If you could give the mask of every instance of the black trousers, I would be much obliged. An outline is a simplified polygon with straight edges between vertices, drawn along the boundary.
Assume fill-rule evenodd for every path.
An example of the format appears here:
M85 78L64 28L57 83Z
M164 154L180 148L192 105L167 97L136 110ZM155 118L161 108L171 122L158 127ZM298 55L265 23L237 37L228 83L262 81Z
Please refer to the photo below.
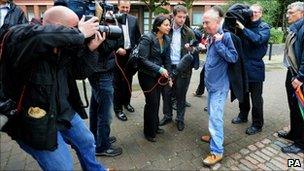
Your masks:
M287 93L288 103L290 111L290 131L289 133L292 138L296 144L302 148L304 148L304 119L303 119L298 105L298 101L291 83L292 77L292 75L290 71L288 71L287 74L285 84L286 89Z
M243 103L239 103L240 113L239 112L239 117L242 119L248 119L248 115L250 110L250 102L249 95L251 96L252 106L252 126L260 128L264 127L263 126L264 121L263 116L263 101L262 94L263 86L263 82L249 82L249 92L245 94L244 101Z
M205 84L204 80L205 74L205 65L204 65L200 73L200 81L198 86L196 92L197 95L201 95L204 94L205 88Z
M159 112L160 96L161 88L160 86L156 86L152 91L148 93L144 93L145 97L144 116L144 132L145 136L148 136L153 138L156 136L156 132L158 128L159 122L159 118L158 114ZM154 78L145 74L139 72L138 75L139 83L143 91L150 90L156 83L157 85L158 78Z
M121 71L118 67L116 63L115 65L114 72L114 78L113 82L114 88L114 93L113 104L114 110L115 112L119 112L123 110L122 106L130 104L131 94L127 82L124 77ZM131 88L132 88L132 85L133 75L130 74L124 69L128 60L129 54L131 52L127 51L127 56L117 56L118 59L117 60L119 64L119 66L123 69Z
M177 114L176 121L179 121L184 122L184 118L186 106L185 107L186 99L186 95L189 87L191 76L191 74L186 74L188 75L182 74L181 74L174 80L173 87L171 88L165 87L162 91L162 95L164 102L163 106L164 104L163 110L165 116L164 117L168 118L172 118L172 98L176 98ZM173 67L172 69L174 70L175 68Z

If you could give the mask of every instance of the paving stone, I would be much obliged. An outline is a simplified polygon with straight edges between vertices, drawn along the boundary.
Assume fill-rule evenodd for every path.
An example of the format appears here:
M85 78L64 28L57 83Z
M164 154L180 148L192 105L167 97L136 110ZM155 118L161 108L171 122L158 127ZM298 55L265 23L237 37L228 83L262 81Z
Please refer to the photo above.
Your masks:
M239 153L243 155L247 155L250 151L247 149L242 149Z
M265 145L260 142L256 142L255 145L259 148L263 148Z
M251 170L251 169L247 167L247 166L243 164L239 164L238 166L239 170Z
M257 147L254 145L249 145L248 148L249 150L253 151L257 150Z
M284 163L286 162L282 163L277 160L272 159L269 161L277 167L281 169L286 170L288 169L286 163Z
M279 151L271 147L266 147L266 149L275 154L278 154L279 152Z
M260 157L253 153L251 153L250 156L254 159L258 161L260 163L264 163L266 160Z
M281 147L279 147L279 146L274 144L270 144L270 148L271 147L278 151L281 151Z
M266 145L271 143L271 140L267 138L266 138L261 141L261 142Z
M211 170L219 170L221 168L222 164L220 163L216 163L215 165L211 167Z
M244 165L250 169L255 169L258 167L247 160L245 159L240 159L240 163L244 164Z
M235 170L239 170L241 169L236 166L232 166L228 169ZM247 169L248 169L248 168L247 167Z
M236 160L240 159L241 157L242 159L242 155L239 153L234 153L236 154L232 154L231 157Z
M261 163L257 165L259 166L258 167L262 169L263 170L272 170L270 168L266 166L266 164Z
M266 161L270 160L270 157L266 155L260 151L256 151L255 154L260 157L266 160Z
M279 141L275 141L274 144L280 147L285 147L287 145Z
M274 156L275 154L266 149L262 149L261 152L270 157Z
M267 162L266 165L268 167L272 170L280 170L280 168L269 162Z
M256 165L260 162L258 161L253 158L249 156L246 156L245 159L246 159L253 164Z
M239 161L232 159L234 158L229 157L225 157L222 162L223 164L223 166L228 167L228 168L232 166L237 164L238 162Z

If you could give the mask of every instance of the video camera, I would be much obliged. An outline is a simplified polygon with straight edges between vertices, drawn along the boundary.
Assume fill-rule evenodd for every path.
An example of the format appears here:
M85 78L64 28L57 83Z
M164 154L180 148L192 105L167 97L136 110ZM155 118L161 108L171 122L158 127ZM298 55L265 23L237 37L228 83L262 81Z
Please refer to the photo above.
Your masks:
M118 24L125 24L126 22L126 14L114 14L115 9L113 5L106 2L106 0L101 0L103 1L99 2L92 0L65 0L66 2L66 6L75 12L79 18L80 20L84 15L86 20L90 19L94 16L98 17L100 22L99 30L100 32L104 32L107 34L107 38L113 39L118 38L122 35L122 31Z

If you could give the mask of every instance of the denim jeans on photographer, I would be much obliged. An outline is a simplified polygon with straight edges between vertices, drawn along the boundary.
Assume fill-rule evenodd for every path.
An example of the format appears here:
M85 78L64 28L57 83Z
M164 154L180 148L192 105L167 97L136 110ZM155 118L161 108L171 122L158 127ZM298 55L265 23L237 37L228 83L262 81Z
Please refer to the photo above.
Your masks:
M72 126L71 128L57 133L57 139L58 147L55 151L40 150L36 150L28 146L21 141L16 141L22 149L28 153L35 159L36 159L42 170L73 170L73 158L71 153L69 150L67 143L71 144L72 148L76 151L83 170L97 170L95 171L103 170L107 170L104 166L98 163L95 156L95 150L94 139L92 134L78 114L75 114L71 122Z
M223 119L225 102L227 97L228 91L221 91L209 92L208 90L208 104L209 124L209 131L211 136L210 143L210 152L213 154L218 155L222 155L224 151L223 143L224 139L224 124Z
M92 93L90 107L90 130L94 135L96 142L96 152L101 152L106 150L110 148L111 144L109 140L110 130L110 126L112 118L113 92L114 94L113 83L113 77L112 73L106 73L102 74L101 73L93 75L89 80L92 88Z

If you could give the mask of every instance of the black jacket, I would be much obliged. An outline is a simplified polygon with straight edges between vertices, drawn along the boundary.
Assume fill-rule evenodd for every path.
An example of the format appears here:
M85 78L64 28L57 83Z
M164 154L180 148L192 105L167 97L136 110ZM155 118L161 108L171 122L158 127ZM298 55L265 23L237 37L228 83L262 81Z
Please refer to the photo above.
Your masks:
M141 33L139 27L137 18L135 16L128 14L127 15L128 25L129 31L129 35L131 44L131 48L134 48L139 42L140 36L141 38Z
M56 149L57 145L56 135L58 130L70 128L70 121L74 115L75 110L82 118L87 118L86 112L83 108L75 79L84 79L92 73L96 72L96 68L93 64L97 64L97 55L90 51L84 44L84 36L76 29L59 26L49 25L45 26L25 24L11 28L11 35L5 43L3 63L4 71L3 78L4 91L5 95L13 100L18 101L24 85L26 85L24 100L21 111L16 119L10 122L7 127L7 132L11 135L13 139L20 139L28 145L36 149L48 150L52 150ZM38 107L48 113L40 119L31 118L28 114L29 107Z
M164 68L168 70L169 73L171 73L171 69L170 48L170 40L168 36L164 36L163 39L164 39L164 43L163 52L161 52L161 50L160 45L155 33L151 32L147 33L142 36L138 46L139 50L140 61L139 62L139 72L142 72L147 74L150 76L154 77L158 77L160 68L164 66Z
M230 32L231 37L236 50L237 50L238 55L238 59L236 63L229 63L228 68L228 75L230 84L231 96L231 102L235 100L236 99L238 99L239 102L243 102L245 94L248 90L248 80L246 72L244 65L244 55L240 38L238 37L234 34Z
M28 21L24 13L21 8L17 6L13 3L11 1L10 6L10 7L6 16L5 17L4 22L0 30L0 40L2 40L2 38L5 33L9 28L18 24L23 24L28 23Z

